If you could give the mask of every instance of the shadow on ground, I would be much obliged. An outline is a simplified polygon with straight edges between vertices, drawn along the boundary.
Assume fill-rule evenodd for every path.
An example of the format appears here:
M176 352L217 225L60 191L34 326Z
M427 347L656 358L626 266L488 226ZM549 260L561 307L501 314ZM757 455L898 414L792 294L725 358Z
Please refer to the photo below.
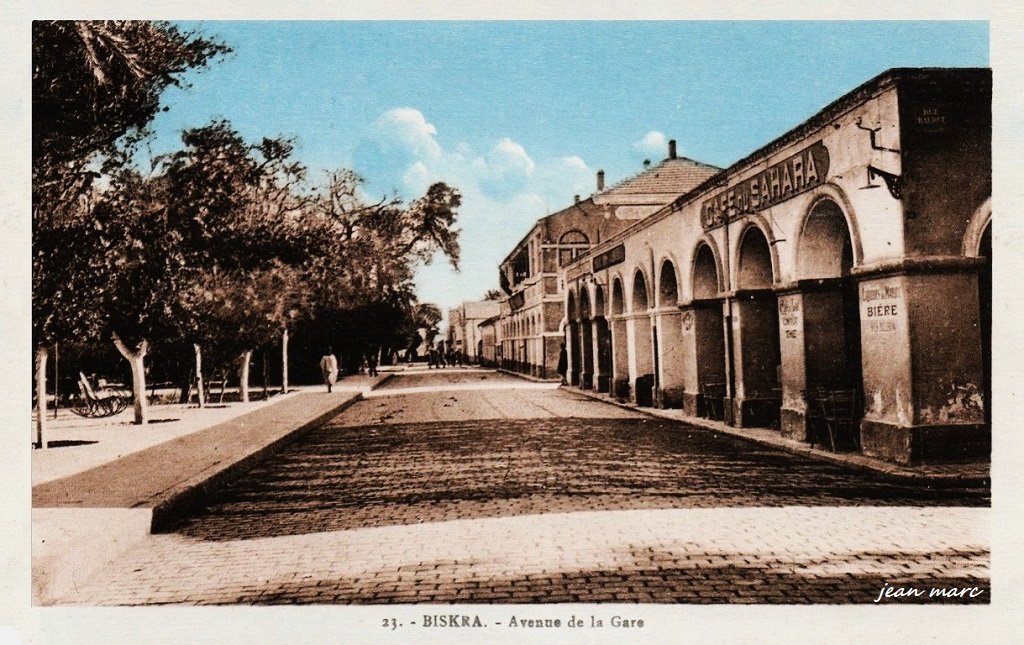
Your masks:
M232 540L472 518L487 518L551 512L712 507L881 505L886 506L989 506L989 489L942 489L881 481L871 474L762 447L711 431L656 419L561 419L445 422L347 427L328 425L311 432L208 500L207 505L171 528L187 536L212 540Z
M408 573L401 581L385 576L369 576L328 580L310 578L275 581L272 591L251 591L223 601L211 597L200 604L384 604L446 603L450 604L644 603L705 604L991 604L990 580L973 576L921 578L873 574L810 575L797 572L779 572L764 567L726 565L695 568L662 567L551 572L514 576L498 576L439 583L437 579L410 580ZM891 587L898 596L885 598L882 592Z

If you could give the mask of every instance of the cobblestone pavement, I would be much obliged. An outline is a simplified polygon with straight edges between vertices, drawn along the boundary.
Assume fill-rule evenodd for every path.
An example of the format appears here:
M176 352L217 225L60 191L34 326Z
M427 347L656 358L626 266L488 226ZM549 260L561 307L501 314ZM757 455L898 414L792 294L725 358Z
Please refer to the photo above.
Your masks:
M203 513L184 519L174 533L154 536L112 564L62 602L91 604L208 603L620 602L759 603L874 602L885 586L925 590L925 596L882 598L881 602L990 602L987 490L930 489L882 482L860 472L813 461L593 401L562 390L491 373L440 371L393 378L382 390L266 462L220 494ZM976 588L974 598L929 598L931 588Z

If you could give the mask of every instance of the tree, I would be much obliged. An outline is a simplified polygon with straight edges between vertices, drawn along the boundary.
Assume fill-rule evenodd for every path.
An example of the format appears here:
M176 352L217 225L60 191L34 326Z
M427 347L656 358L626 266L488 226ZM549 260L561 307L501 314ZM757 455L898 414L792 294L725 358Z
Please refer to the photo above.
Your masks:
M483 299L485 301L495 301L502 300L505 296L500 290L496 289L490 289L484 294Z
M99 176L113 174L126 165L135 143L145 135L146 127L159 109L159 96L169 85L183 85L183 72L203 67L215 57L229 51L226 46L161 22L119 21L37 21L33 23L33 124L32 128L33 212L33 334L36 345L37 403L37 445L44 446L46 346L59 339L76 339L97 333L104 325L100 309L90 297L101 293L104 274L95 273L95 258L90 257L77 242L101 243L92 250L105 253L114 242L91 223L93 182Z
M416 265L429 262L439 250L457 268L460 253L456 223L461 198L457 190L442 183L432 185L425 195L405 206L397 197L367 204L360 196L361 178L351 170L332 172L310 206L308 227L329 245L325 259L312 263L308 282L314 291L309 301L314 306L308 317L320 320L316 327L338 339L333 345L342 347L343 365L351 367L367 350L382 347L398 348L407 346L415 301L414 280Z
M33 26L33 202L36 218L53 216L62 204L73 204L98 175L90 165L99 159L115 166L123 165L127 144L139 139L160 108L159 97L168 86L183 86L183 73L206 66L213 58L231 51L223 44L200 37L196 32L182 32L169 23L142 21L34 21Z

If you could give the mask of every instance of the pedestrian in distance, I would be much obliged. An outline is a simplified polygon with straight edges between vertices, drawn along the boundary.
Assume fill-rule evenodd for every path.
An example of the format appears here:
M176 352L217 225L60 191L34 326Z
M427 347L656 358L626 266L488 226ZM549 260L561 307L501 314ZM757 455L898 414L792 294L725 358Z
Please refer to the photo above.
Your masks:
M374 377L378 376L378 372L377 367L378 363L377 356L376 352L370 352L367 357L367 362L368 372L369 376Z
M560 346L559 356L557 366L557 371L561 378L561 385L567 385L567 381L566 377L568 368L568 358L566 346L563 341Z
M320 359L320 367L324 383L326 384L328 393L331 393L333 386L337 379L338 369L338 363L331 347L328 347L326 354Z

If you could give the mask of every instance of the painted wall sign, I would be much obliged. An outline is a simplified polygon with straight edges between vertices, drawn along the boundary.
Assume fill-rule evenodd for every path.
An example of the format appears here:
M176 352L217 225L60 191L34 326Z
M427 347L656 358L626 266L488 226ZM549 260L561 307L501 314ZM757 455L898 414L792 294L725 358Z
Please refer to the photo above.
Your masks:
M897 285L874 285L861 287L861 314L862 324L865 330L872 333L894 333L897 328L897 320L903 316L904 305L901 298L901 287Z
M948 107L942 104L932 103L934 104L920 105L914 107L913 122L919 130L934 132L940 132L945 130L948 124L948 117L949 111Z
M592 261L592 271L595 273L606 268L620 263L625 260L625 249L622 243L594 257Z
M779 307L779 320L783 333L784 338L789 339L796 339L799 337L801 302L801 297L797 295L780 296L778 303Z
M818 141L796 154L771 166L746 180L737 183L702 203L701 222L705 230L723 225L728 217L731 222L744 214L756 212L791 198L824 182L828 175L830 158L829 153L823 142Z

